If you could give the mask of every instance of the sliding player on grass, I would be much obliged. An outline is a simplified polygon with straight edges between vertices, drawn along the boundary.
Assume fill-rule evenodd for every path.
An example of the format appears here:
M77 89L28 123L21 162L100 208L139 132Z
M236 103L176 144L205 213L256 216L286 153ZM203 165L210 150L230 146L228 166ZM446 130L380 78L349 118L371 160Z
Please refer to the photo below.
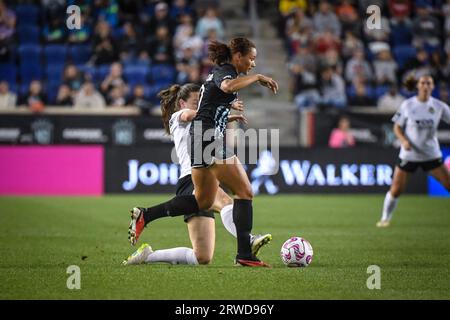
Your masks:
M255 61L257 53L255 45L249 40L245 38L233 38L229 45L218 42L212 42L209 46L209 54L216 66L206 80L201 89L199 104L196 115L190 128L192 177L196 195L179 195L158 207L146 212L133 213L131 227L131 238L138 237L143 227L141 221L174 214L190 214L211 208L214 203L220 182L234 193L233 216L237 234L237 253L235 261L239 265L254 267L269 267L252 253L250 235L253 223L253 212L252 203L253 195L250 182L244 169L238 158L233 154L227 151L223 140L231 102L236 99L238 91L254 83L258 83L268 88L275 93L278 89L278 84L272 79L261 74L247 75L250 70L256 66Z
M233 200L219 187L211 211L202 211L184 216L184 220L187 224L192 245L192 248L181 247L154 251L148 244L144 244L124 262L124 265L164 262L175 264L208 264L212 259L214 253L215 233L214 212L219 212L225 228L236 238L236 228L232 218ZM196 116L200 87L194 84L186 84L182 86L174 85L160 92L163 123L167 133L173 137L175 148L181 167L181 173L177 184L176 195L192 195L194 191L191 175L191 160L187 148L191 123L192 119ZM261 247L270 242L272 238L270 234L252 236L251 241L253 254L257 255ZM228 121L246 121L245 117L239 114L230 116ZM242 111L242 101L234 101L230 107ZM142 208L133 208L133 213L145 212L149 210ZM136 242L138 237L133 237L132 244Z
M443 162L442 155L436 133L440 120L450 123L450 109L448 105L441 101L432 97L431 94L434 88L433 78L430 76L421 76L417 82L413 77L407 79L406 85L411 91L417 88L419 94L404 101L393 118L394 126L394 131L401 144L401 148L399 156L399 160L394 172L394 176L392 184L386 195L384 202L381 220L377 223L377 227L388 227L392 218L393 212L397 204L399 196L404 192L409 175L415 172L419 167L428 172L442 184L446 189L450 191L450 174Z

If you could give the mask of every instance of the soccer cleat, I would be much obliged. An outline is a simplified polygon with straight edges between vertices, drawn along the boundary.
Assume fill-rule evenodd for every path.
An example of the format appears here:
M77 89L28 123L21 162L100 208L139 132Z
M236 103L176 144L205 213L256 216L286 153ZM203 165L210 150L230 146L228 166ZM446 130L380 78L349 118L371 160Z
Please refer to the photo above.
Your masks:
M125 260L121 263L125 266L130 265L136 265L140 264L145 263L145 262L147 258L153 251L150 245L145 243L144 243L131 255Z
M261 248L272 241L272 235L270 234L265 234L263 235L251 235L251 239L250 241L251 245L252 253L254 256L258 256Z
M381 228L385 228L390 226L390 221L388 220L381 220L377 222L376 225L377 227Z
M140 235L145 227L144 214L143 208L135 207L134 208L130 210L131 214L131 222L130 222L128 234L129 234L128 238L130 242L133 246L136 245Z
M262 261L258 259L254 256L253 256L248 259L238 258L236 256L235 262L235 266L258 267L264 267L271 268L271 266Z

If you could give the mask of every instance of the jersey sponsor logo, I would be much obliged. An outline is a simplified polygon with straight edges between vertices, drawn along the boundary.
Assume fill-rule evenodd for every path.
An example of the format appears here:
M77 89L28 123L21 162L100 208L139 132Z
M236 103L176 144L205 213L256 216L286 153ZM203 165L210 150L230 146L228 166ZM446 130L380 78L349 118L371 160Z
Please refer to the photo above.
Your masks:
M420 128L430 128L434 127L434 120L432 119L422 119L418 120L415 120L416 125Z
M213 73L209 74L207 78L206 77L206 82L212 81L213 77Z
M435 109L431 106L428 108L428 112L432 114L436 113L435 112Z

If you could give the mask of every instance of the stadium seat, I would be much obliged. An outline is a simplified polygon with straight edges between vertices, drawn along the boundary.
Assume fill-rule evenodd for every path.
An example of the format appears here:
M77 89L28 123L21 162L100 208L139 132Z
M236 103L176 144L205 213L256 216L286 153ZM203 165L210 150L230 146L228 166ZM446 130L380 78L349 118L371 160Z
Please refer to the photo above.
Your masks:
M49 64L51 65L47 65L46 72L45 70L47 81L54 82L61 82L63 77L64 68L64 64Z
M410 59L415 57L416 53L416 49L412 46L408 45L402 45L404 46L400 46L394 47L393 52L394 57L396 61L399 66L399 68L402 68L406 62Z
M49 45L44 48L44 53L46 60L47 64L51 64L56 63L61 64L65 64L67 60L67 52L68 50L66 45L52 44L54 45Z
M403 24L401 25L393 25L391 28L390 39L392 47L408 45L411 43L412 37L412 30L407 26Z
M96 68L96 70L94 80L95 82L100 83L104 80L109 73L110 69L110 65L108 64L104 65L101 65Z
M144 94L145 96L152 104L159 105L160 102L158 97L157 96L157 95L161 90L167 88L173 83L169 82L162 82L155 85L146 85L144 88Z
M25 25L33 25L33 26L38 24L40 15L40 11L39 6L33 5L27 5L23 4L25 5L20 5L16 6L15 11L17 17L18 25L22 26Z
M78 70L85 74L86 77L91 79L91 80L95 81L96 69L94 66L92 66L84 64L80 64L80 65L77 64L76 66Z
M32 81L33 80L42 80L42 68L40 63L31 63L25 62L27 63L21 63L20 66L20 74L21 82L24 83L28 83Z
M18 49L19 59L20 57L20 63L25 62L29 64L33 63L36 64L41 64L41 59L42 49L39 45L33 44L26 44L24 45L20 45Z
M134 66L128 65L130 66L125 66L124 71L124 76L128 84L132 85L141 84L145 84L147 80L148 68L140 66Z
M17 31L19 38L19 42L22 44L39 44L40 38L40 31L39 27L30 25L26 25L24 26L20 26L17 30Z
M75 64L83 64L87 62L88 62L91 57L92 52L91 51L91 46L89 45L74 45L70 47L69 52L69 56L71 61Z
M47 93L48 104L56 104L56 100L58 93L59 88L61 84L59 81L55 82L51 81L53 82L47 82L47 83L44 89Z
M0 64L0 81L6 81L11 84L11 83L15 83L17 79L17 72L15 64L5 63L4 64Z
M161 64L162 65L155 65L151 67L151 80L152 80L154 84L165 83L170 83L175 81L176 71L174 67L169 65L165 65Z

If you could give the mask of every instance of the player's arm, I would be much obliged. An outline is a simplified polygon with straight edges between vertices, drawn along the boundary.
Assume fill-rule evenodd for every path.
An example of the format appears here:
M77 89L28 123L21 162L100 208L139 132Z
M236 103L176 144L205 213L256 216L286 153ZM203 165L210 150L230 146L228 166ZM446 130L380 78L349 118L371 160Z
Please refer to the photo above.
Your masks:
M231 93L235 92L252 84L258 81L262 85L267 87L276 93L278 89L278 84L272 79L261 74L256 74L252 75L248 75L240 77L233 79L227 79L222 81L220 87L221 90L227 93Z
M394 132L397 138L398 138L402 145L406 150L410 150L411 148L411 144L405 135L401 126L397 124L394 124Z
M181 113L180 117L180 121L187 122L191 122L195 117L197 113L197 111L195 110L187 109Z

